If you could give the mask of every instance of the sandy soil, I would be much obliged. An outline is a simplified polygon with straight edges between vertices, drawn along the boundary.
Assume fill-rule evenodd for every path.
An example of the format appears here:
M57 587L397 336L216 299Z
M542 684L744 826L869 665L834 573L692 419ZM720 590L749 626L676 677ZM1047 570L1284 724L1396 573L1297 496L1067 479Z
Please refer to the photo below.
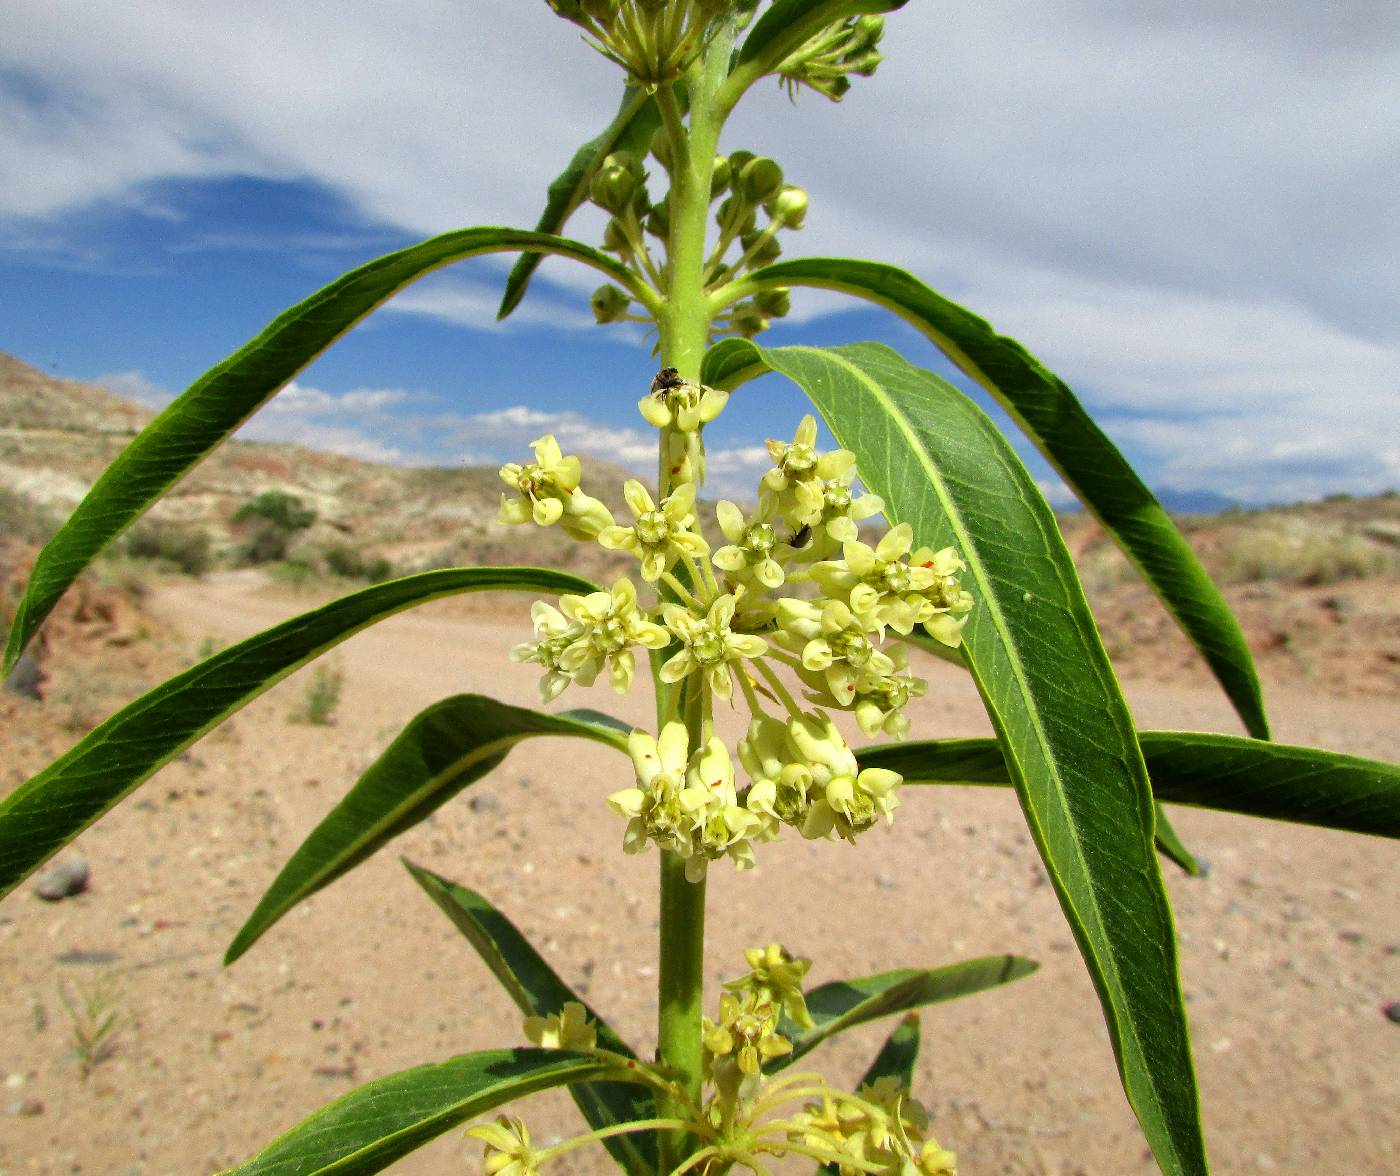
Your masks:
M282 1128L363 1081L420 1062L520 1040L515 1010L479 961L401 869L399 854L485 893L641 1052L654 1039L655 858L621 855L621 823L600 800L625 777L625 764L607 749L535 742L513 753L502 769L376 858L293 912L232 969L220 966L221 953L283 861L410 716L447 693L478 691L533 706L535 675L502 659L524 628L525 601L514 615L497 608L430 607L373 627L340 649L346 687L333 729L287 723L307 684L306 672L280 685L152 780L77 843L93 872L90 892L52 906L21 889L0 907L0 1173L210 1173L248 1156ZM815 960L811 982L1011 950L1041 961L1039 973L999 991L926 1011L917 1089L964 1173L1125 1176L1156 1171L1121 1092L1092 988L1009 793L954 789L908 794L892 831L851 847L790 839L765 848L756 875L712 872L708 972L713 985L742 970L741 948L775 939ZM1175 809L1177 831L1213 868L1200 880L1170 870L1209 1143L1217 1173L1385 1173L1400 1170L1400 1030L1380 1010L1400 995L1400 855L1385 841ZM152 609L171 626L139 652L113 651L106 666L56 659L49 704L4 701L5 789L77 738L54 723L54 697L81 698L87 673L162 677L206 638L226 643L309 606L227 576L162 591ZM1400 758L1396 699L1381 692L1339 697L1297 681L1268 692L1278 738L1379 757ZM1125 682L1141 726L1238 731L1230 710L1206 684L1157 676ZM84 1079L72 1053L72 1021L59 996L106 984L116 992L116 1052ZM974 692L955 669L928 662L932 688L913 716L920 735L971 735L988 731ZM403 1173L478 1171L479 1148L454 1131L401 1164ZM890 1025L850 1032L816 1057L833 1078L854 1081ZM574 1133L568 1097L550 1093L524 1106L538 1137ZM564 699L643 721L646 701L593 690ZM560 1173L607 1171L603 1160L560 1162Z

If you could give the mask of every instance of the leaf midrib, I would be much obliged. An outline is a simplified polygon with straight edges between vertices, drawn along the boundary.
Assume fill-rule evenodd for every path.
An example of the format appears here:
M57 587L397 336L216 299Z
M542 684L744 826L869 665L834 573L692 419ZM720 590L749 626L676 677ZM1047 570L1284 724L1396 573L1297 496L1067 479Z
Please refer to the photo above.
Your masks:
M952 527L962 542L960 556L970 561L982 573L978 583L988 583L986 569L969 540L970 534L960 512L948 492L940 471L928 458L924 445L908 425L904 415L879 385L838 352L797 345L783 349L827 359L845 370L871 393L909 443L919 463L935 487ZM1047 764L1063 809L1069 811L1060 771L1052 754L1040 715L1030 690L1024 666L1009 635L1010 629L993 593L978 602L987 608L1002 639L1002 646L1026 706L1026 714ZM1088 904L1092 908L1099 933L1104 934L1103 916L1091 885L1086 887ZM1081 859L1085 854L1076 821L1066 821L1065 826ZM1127 991L1115 962L1111 969L1114 981L1120 991ZM980 688L983 679L971 659L965 659ZM1139 1051L1143 1051L1143 1044L1129 1020L1130 1031ZM1092 948L1096 960L1102 967L1105 962L1095 944ZM1122 1019L1114 1016L1122 1032ZM1080 907L1071 900L1078 914Z

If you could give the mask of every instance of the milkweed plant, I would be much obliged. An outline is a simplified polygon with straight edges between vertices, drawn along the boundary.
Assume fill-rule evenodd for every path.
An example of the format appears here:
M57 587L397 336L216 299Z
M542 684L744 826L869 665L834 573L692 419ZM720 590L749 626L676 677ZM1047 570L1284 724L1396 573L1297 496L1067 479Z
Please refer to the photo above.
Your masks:
M447 233L365 264L292 307L173 402L117 458L39 556L9 631L11 665L65 590L96 554L335 339L409 283L445 264L496 251L519 253L499 313L512 312L545 254L587 265L607 279L590 298L598 323L645 323L656 339L657 374L636 405L658 438L655 481L627 480L615 516L582 462L546 435L502 470L501 523L559 530L632 558L629 573L601 586L554 568L475 567L432 570L360 590L212 655L124 708L0 803L0 884L5 892L190 744L280 679L369 624L432 599L484 590L532 593L533 636L508 654L537 673L544 705L605 682L619 694L651 684L656 721L634 728L593 710L536 712L472 694L447 698L415 717L285 865L227 951L234 961L285 913L490 772L522 738L586 738L617 750L618 774L591 797L615 811L619 851L656 857L660 891L657 1049L640 1058L481 894L413 865L409 871L478 951L523 1013L525 1045L463 1055L375 1079L293 1126L234 1172L376 1172L432 1138L543 1088L568 1086L586 1122L582 1135L543 1146L515 1111L471 1126L488 1174L534 1176L560 1155L597 1143L631 1176L752 1170L795 1156L844 1175L949 1176L957 1160L911 1089L919 1022L902 1019L853 1091L798 1063L824 1040L853 1026L1020 979L1036 964L1011 954L803 987L810 962L771 942L746 951L743 971L706 1007L701 986L708 871L761 867L766 845L782 836L855 843L942 784L1002 785L1013 789L1098 994L1124 1090L1163 1173L1207 1172L1172 920L1156 853L1195 869L1156 800L1390 836L1400 835L1400 773L1391 765L1271 743L1260 688L1240 626L1161 506L1063 383L1017 343L900 269L868 260L780 258L807 216L808 198L772 157L718 148L726 119L749 90L764 81L834 101L878 68L889 0L547 0L624 74L621 108L555 181L536 229L478 227ZM835 290L897 314L1002 406L1132 560L1214 672L1250 737L1135 730L1051 510L1009 443L966 393L882 345L764 347L756 341L800 288ZM815 410L768 444L770 464L744 502L705 499L705 431L747 381L775 371L805 391ZM970 675L996 738L916 740L905 708L928 688L908 659L911 645L934 651ZM600 249L558 235L585 202L607 214ZM738 712L742 736L728 742L715 713ZM818 415L838 445L819 448Z

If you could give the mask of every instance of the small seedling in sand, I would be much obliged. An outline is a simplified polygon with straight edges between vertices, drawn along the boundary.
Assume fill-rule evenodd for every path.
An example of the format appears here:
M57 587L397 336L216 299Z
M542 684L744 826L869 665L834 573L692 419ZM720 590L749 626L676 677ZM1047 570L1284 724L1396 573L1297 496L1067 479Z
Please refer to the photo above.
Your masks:
M113 1056L117 1049L116 1035L119 1022L117 1007L119 994L111 976L101 976L85 982L59 983L58 997L68 1015L73 1054L83 1080L87 1080L99 1065Z
M343 673L338 665L322 665L316 667L297 705L288 716L288 722L324 726L333 725L343 686Z

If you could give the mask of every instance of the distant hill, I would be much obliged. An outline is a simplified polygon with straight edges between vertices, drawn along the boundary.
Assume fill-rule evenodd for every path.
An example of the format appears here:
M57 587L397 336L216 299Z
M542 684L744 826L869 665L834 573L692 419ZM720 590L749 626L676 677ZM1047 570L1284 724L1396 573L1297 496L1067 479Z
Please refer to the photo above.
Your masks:
M216 555L236 547L240 532L230 520L240 505L269 490L292 494L317 511L317 523L298 537L294 553L341 545L386 558L402 571L461 562L469 550L475 563L555 562L578 559L574 545L557 531L500 525L495 520L503 487L494 468L418 468L383 465L292 445L236 441L220 446L145 516L151 523L179 529L202 529L211 536ZM93 481L154 414L99 386L49 377L12 356L0 352L0 489L22 497L51 518L62 518L81 499ZM619 491L626 474L615 466L590 459L591 490L625 515ZM599 549L585 556L610 567L618 557Z

